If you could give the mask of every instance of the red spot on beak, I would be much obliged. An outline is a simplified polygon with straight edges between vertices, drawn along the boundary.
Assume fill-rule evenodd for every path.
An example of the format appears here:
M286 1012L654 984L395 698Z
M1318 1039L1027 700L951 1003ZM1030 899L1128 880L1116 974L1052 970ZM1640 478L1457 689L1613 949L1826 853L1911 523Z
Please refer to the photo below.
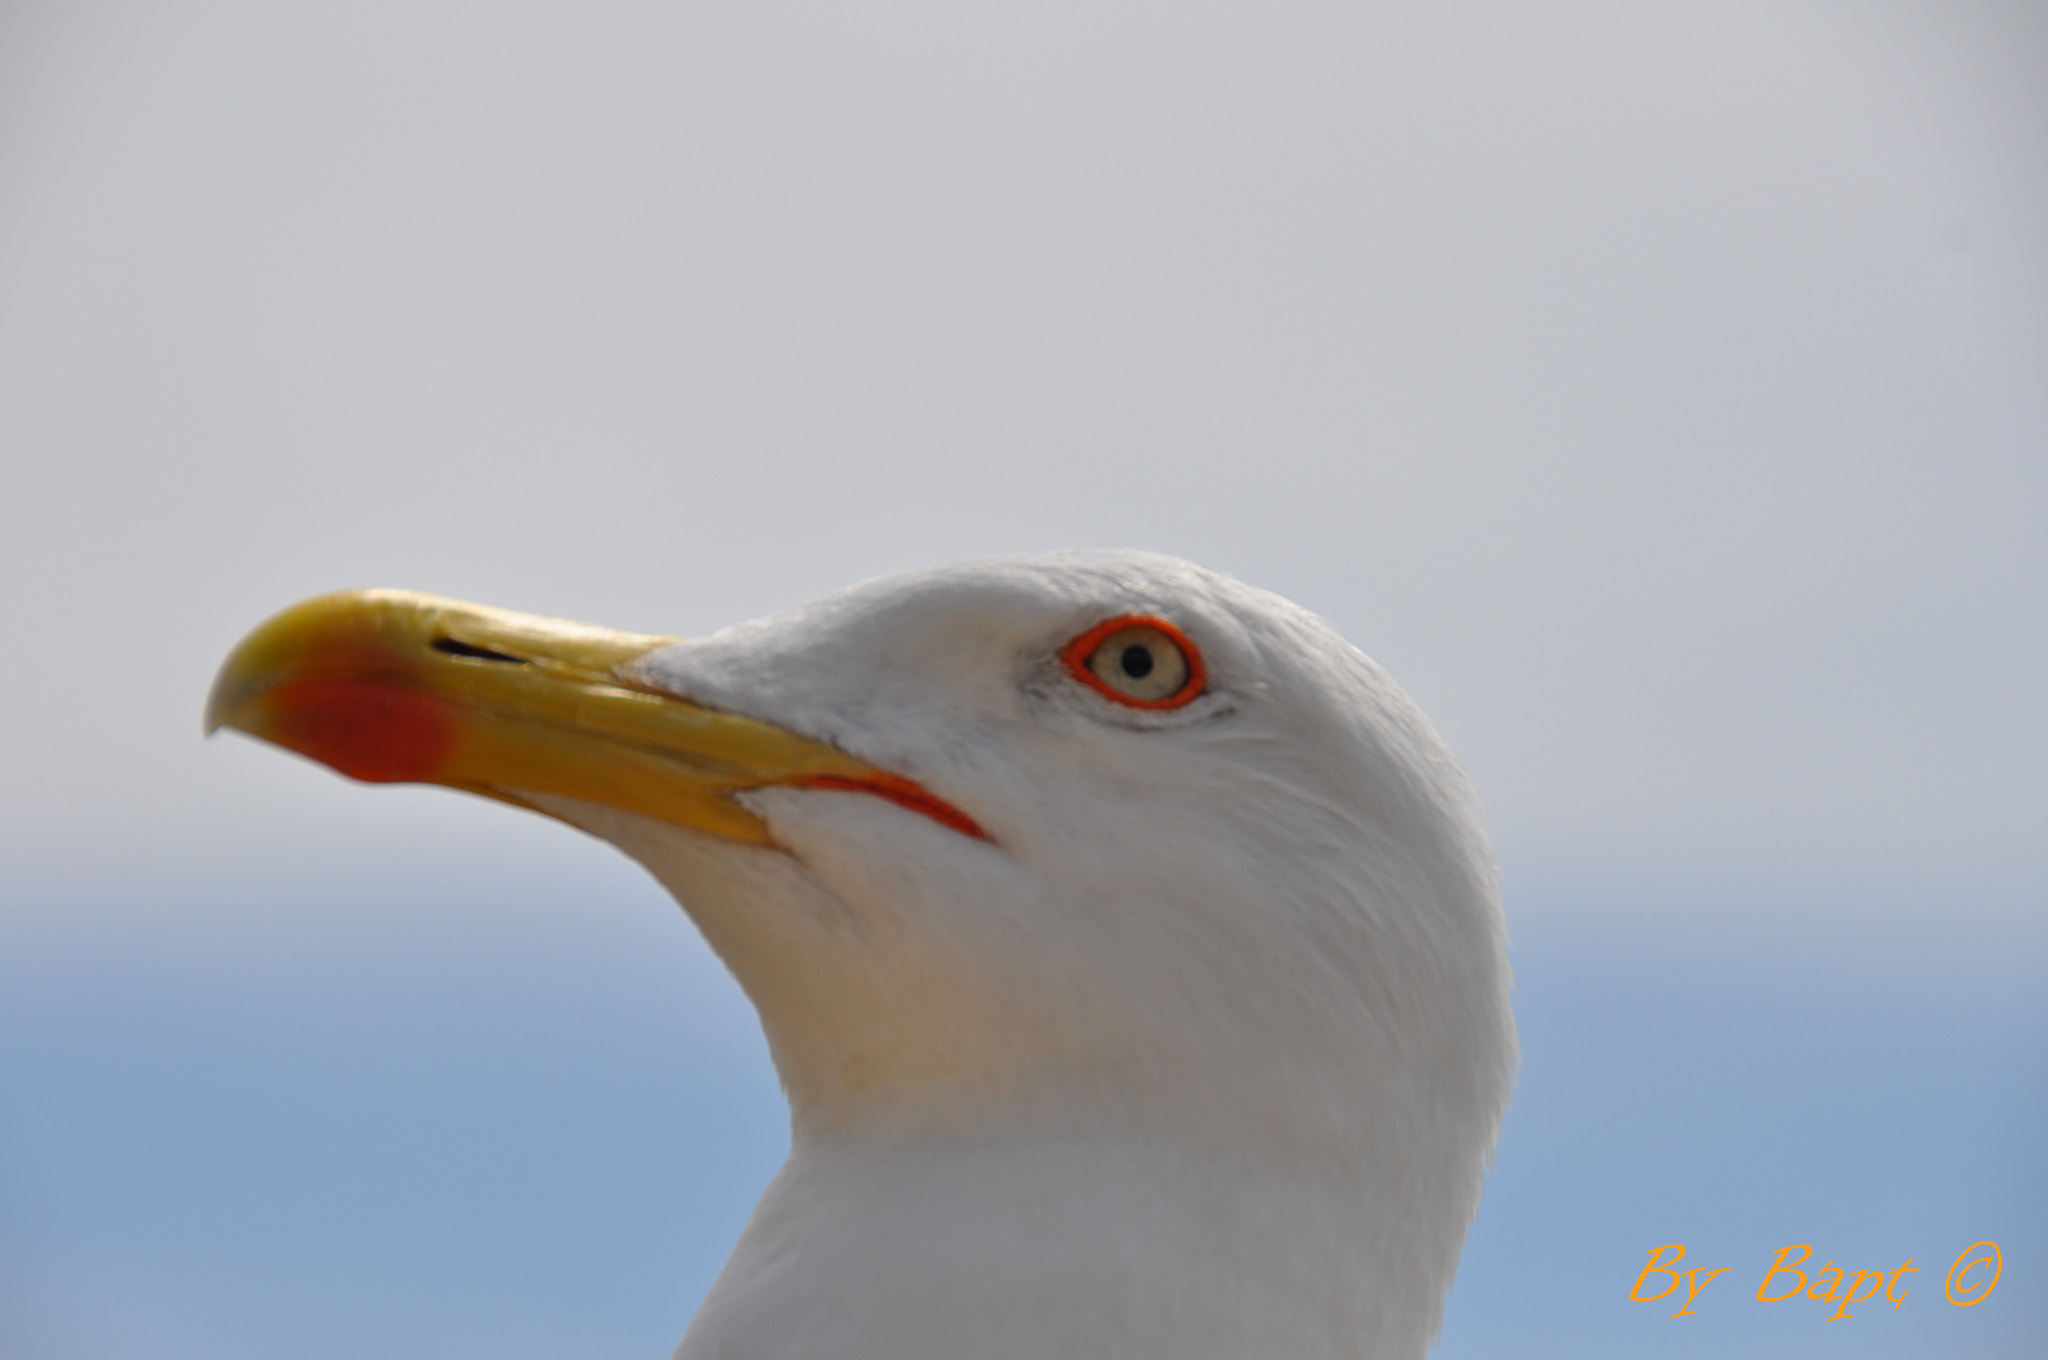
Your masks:
M432 782L459 743L457 716L443 700L393 683L390 677L343 678L312 677L284 682L263 699L275 726L271 738L351 777L366 782Z

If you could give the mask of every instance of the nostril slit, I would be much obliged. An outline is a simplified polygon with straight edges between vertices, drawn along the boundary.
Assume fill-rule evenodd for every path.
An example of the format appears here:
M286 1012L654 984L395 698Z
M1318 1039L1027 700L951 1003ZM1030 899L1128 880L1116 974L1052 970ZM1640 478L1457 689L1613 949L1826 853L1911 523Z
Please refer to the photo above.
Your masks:
M527 664L524 658L483 647L471 645L449 637L442 637L434 640L430 645L433 650L449 655L495 662L517 664Z

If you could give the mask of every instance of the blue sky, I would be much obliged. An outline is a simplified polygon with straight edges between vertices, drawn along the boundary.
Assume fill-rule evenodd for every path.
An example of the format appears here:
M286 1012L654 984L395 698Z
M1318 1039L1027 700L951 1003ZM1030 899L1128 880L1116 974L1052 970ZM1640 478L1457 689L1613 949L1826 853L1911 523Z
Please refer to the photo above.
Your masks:
M210 672L246 628L294 598L349 585L394 584L650 632L701 633L882 572L975 555L1083 544L1155 547L1234 573L1325 613L1422 701L1488 800L1515 934L1526 1067L1438 1354L2032 1355L2048 1327L2040 1275L2048 1016L2042 1007L2048 568L2048 21L2025 4L1402 6L691 6L31 4L0 13L0 561L16 585L1 693L17 715L0 810L0 1349L9 1355L666 1354L782 1151L782 1111L751 1016L676 909L623 858L560 827L432 790L364 790L247 742L196 735ZM1924 1274L1897 1313L1836 1322L1747 1298L1778 1246L1806 1240L1860 1268L1915 1254ZM1684 1321L1624 1299L1648 1248L1672 1240L1729 1271ZM1998 1293L1958 1310L1929 1267L1985 1236L2008 1252Z

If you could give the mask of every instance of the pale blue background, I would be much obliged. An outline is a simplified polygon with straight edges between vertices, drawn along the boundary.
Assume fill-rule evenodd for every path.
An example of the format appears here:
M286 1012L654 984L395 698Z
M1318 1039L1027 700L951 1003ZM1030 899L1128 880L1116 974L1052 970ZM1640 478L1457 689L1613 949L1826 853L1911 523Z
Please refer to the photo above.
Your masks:
M0 1357L660 1356L674 1343L784 1146L783 1114L751 1015L674 906L622 857L559 826L433 790L364 790L251 743L196 735L210 670L246 627L290 600L343 585L398 584L646 631L703 632L886 570L1072 543L1148 545L1226 569L1324 612L1418 696L1486 794L1505 868L1526 1064L1438 1355L2025 1357L2048 1340L2048 1002L2048 781L2048 11L2033 3L1174 5L167 4L18 0L0 10L0 563L11 586L0 700L11 720L0 824ZM1906 1306L1824 1323L1819 1305L1750 1301L1774 1250L1796 1240L1858 1268L1920 1263ZM1624 1297L1650 1246L1732 1268L1682 1321ZM1984 1236L2006 1250L1999 1291L1968 1311L1940 1299L1946 1263Z
M747 1009L649 881L597 846L518 881L479 881L452 870L245 886L268 909L233 935L166 928L115 910L122 936L62 930L11 956L0 982L0 1082L4 1082L7 1353L40 1356L659 1355L674 1339L786 1145L783 1111ZM2048 1245L2048 1185L2039 1154L2048 1108L2048 1015L2036 947L2019 953L1942 930L1814 929L1786 922L1814 904L1727 885L1694 903L1644 889L1612 894L1637 919L1596 930L1550 924L1543 901L1521 901L1519 1014L1528 1059L1438 1355L2033 1356L2048 1324L2038 1270ZM1904 1303L1829 1323L1822 1304L1751 1299L1777 1247L1805 1240L1854 1269L1920 1264ZM1689 1265L1730 1265L1685 1318L1623 1299L1649 1247L1685 1241ZM1996 1292L1968 1311L1943 1301L1941 1273L1980 1236L2000 1242L2007 1264ZM1764 911L1735 930L1693 909L1730 898ZM404 915L359 914L364 897L406 904Z

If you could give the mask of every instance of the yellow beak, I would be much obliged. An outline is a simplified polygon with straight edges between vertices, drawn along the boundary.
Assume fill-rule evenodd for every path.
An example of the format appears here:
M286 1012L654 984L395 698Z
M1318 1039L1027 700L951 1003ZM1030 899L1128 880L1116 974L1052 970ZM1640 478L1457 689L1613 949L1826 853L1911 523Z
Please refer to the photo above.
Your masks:
M636 680L629 663L676 639L602 629L403 591L371 590L326 595L294 606L257 627L224 661L208 701L204 728L232 727L303 754L361 781L438 783L531 808L528 794L554 795L609 806L744 842L772 844L766 824L728 797L734 791L777 784L875 793L969 835L987 838L973 820L915 784L812 740L759 721L706 709Z

